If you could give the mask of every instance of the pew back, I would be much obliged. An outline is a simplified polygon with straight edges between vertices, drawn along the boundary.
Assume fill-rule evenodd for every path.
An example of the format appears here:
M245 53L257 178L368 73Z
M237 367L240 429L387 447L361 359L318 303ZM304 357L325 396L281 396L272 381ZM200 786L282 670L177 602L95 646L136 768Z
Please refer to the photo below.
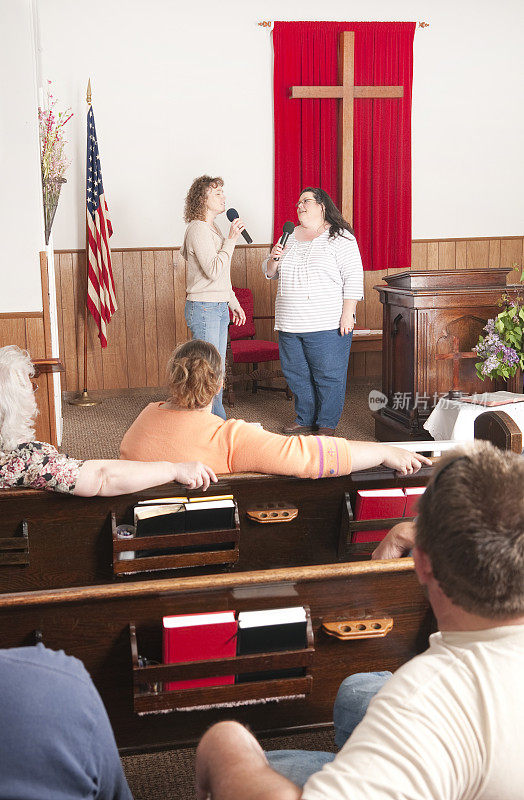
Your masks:
M296 727L329 724L332 719L332 707L339 683L349 673L381 668L394 670L414 654L426 648L430 620L427 603L414 574L411 558L387 562L369 562L128 583L124 586L105 586L0 595L0 648L33 644L36 630L44 643L54 649L60 649L81 659L92 676L108 710L119 748L150 749L154 746L180 745L197 739L213 721L233 716L258 731L282 731ZM226 699L234 704L246 698L253 704L217 709L214 704L221 701L220 690L205 694L194 691L185 697L186 707L212 706L201 710L152 713L165 707L166 695L177 696L177 692L141 692L138 686L134 687L129 624L136 625L138 654L154 661L160 661L160 632L162 615L208 611L251 610L306 604L311 612L314 651L306 682L283 685L287 696L306 692L305 696L264 704L259 702L276 694L272 684L257 684L228 687L234 694ZM393 629L384 637L343 641L327 635L322 629L323 622L364 620L393 619ZM274 655L265 656L265 668L272 666Z
M135 494L111 498L86 498L59 495L55 493L22 489L0 490L0 592L7 592L90 585L173 575L201 574L228 569L239 571L330 563L355 557L348 551L338 549L345 492L354 500L357 489L390 486L426 485L432 468L426 468L414 476L399 478L389 469L368 470L348 476L315 480L302 480L285 476L233 475L223 476L213 488L213 495L233 494L238 506L240 527L239 560L234 565L213 567L205 566L116 577L113 565L118 555L113 553L112 513L117 523L133 523L133 508L139 500L174 496L185 492L181 486L169 484ZM248 517L247 511L258 504L289 503L298 509L297 519L281 524L259 524ZM2 549L2 542L15 546L18 539L19 549ZM27 551L23 560L18 550L25 545ZM201 496L201 491L189 492L189 496Z

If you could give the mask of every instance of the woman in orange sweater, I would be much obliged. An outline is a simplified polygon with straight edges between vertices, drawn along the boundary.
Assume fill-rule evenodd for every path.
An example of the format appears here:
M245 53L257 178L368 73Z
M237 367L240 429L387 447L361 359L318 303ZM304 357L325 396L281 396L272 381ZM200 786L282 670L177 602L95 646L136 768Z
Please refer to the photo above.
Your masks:
M196 339L178 346L171 357L168 368L171 397L165 402L150 403L140 414L125 434L120 447L120 458L141 461L164 460L177 461L198 460L208 464L215 473L254 472L290 475L311 478L330 477L383 464L404 475L418 471L423 464L432 462L424 456L382 443L352 441L330 436L306 436L288 437L268 432L250 423L233 419L225 421L211 413L213 398L222 389L223 380L221 359L217 349L209 343Z

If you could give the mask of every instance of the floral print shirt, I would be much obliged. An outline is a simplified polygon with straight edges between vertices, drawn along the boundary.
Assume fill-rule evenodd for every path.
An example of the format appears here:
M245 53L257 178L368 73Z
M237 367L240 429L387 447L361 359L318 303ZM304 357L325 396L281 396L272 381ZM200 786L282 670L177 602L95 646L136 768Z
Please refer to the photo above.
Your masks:
M51 444L34 441L18 445L13 451L6 453L0 452L0 488L25 487L68 493L72 493L75 487L82 461L74 459L57 451Z

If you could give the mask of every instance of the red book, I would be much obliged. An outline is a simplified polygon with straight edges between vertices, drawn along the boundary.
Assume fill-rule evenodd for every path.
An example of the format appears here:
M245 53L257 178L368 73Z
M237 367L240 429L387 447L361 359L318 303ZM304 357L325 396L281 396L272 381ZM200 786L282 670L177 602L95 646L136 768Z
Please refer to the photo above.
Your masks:
M408 487L404 489L406 496L406 505L405 512L404 516L408 517L412 517L416 516L419 497L424 493L426 487L422 486L423 487Z
M403 517L406 504L406 496L401 488L395 489L357 490L354 519L358 521L372 519L397 518ZM389 528L360 531L354 531L352 537L352 543L380 541L388 533Z
M163 617L163 662L167 664L193 662L231 657L236 656L237 642L237 622L234 611L227 611L185 615L176 615ZM206 686L216 686L234 683L235 678L233 674L211 677L167 682L164 687L166 691Z

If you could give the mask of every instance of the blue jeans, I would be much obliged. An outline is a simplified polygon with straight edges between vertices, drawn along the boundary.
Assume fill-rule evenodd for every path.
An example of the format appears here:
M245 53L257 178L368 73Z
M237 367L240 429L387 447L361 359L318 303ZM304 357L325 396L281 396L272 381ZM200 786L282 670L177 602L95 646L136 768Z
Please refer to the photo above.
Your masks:
M225 360L227 345L228 326L230 321L229 314L229 307L227 302L192 301L187 300L185 306L185 319L194 339L200 339L212 344L216 347L221 356L223 373L225 375ZM223 419L227 419L222 400L222 389L213 399L212 412Z
M350 676L343 681L339 689L334 707L335 743L340 750L355 728L365 715L369 702L389 678L392 673L385 671L382 672L358 673ZM277 750L265 752L269 762L273 769L286 777L298 786L302 787L311 775L321 770L324 765L334 760L335 754L330 752L295 750Z
M348 364L352 338L352 333L343 337L338 329L333 330L305 333L292 333L279 331L279 347L281 367L289 387L294 394L296 418L298 425L336 428L344 407Z

